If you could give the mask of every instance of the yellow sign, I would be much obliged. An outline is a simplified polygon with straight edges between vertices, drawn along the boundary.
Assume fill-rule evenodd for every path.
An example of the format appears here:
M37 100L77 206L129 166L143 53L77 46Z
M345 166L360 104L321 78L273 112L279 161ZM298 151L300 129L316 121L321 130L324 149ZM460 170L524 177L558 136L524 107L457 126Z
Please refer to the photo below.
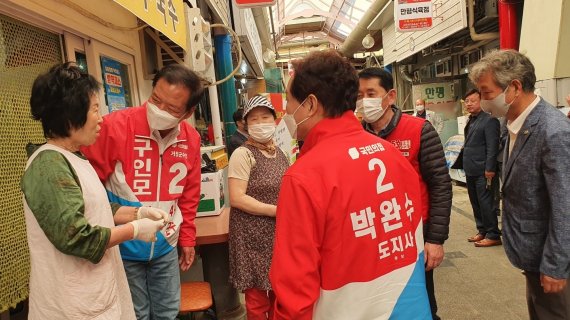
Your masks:
M171 40L180 46L185 50L187 45L186 40L186 24L183 4L183 0L113 0L117 3L124 7L153 28L161 32Z

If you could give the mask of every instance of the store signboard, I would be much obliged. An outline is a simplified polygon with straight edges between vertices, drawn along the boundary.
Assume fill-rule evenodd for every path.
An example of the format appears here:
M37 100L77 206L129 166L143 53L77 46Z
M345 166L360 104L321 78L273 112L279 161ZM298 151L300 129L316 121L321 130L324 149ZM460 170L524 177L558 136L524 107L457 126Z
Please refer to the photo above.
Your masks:
M423 99L426 103L426 108L434 105L451 103L455 103L454 82L441 82L439 83L434 83L415 85L412 88L413 95L414 101L418 99Z
M243 8L260 7L267 6L271 6L275 4L277 0L234 0L235 3L238 7Z
M183 0L145 0L141 1L125 0L113 0L117 3L124 7L153 28L159 31L181 47L186 49L187 43L187 36L186 25L183 7Z
M432 27L433 23L432 0L399 0L395 2L394 11L394 15L396 18L396 27L398 32L411 32L415 31L426 30Z
M235 25L235 33L240 37L241 46L245 56L245 58L253 70L255 75L259 77L263 77L264 66L262 56L262 44L252 11L253 10L248 8L244 9L233 6L233 17Z
M123 80L121 63L115 60L104 57L101 57L101 62L104 84L104 86L109 113L126 108L127 107L126 102L124 85Z

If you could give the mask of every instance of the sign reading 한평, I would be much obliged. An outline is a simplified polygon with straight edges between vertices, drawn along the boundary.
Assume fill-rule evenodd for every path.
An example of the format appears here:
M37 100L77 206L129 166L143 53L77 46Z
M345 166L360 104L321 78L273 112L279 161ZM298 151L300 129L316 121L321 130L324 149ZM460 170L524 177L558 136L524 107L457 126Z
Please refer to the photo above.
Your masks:
M153 28L159 31L181 47L186 49L186 24L183 4L183 0L145 0L141 1L123 0L113 0L117 3L124 7Z
M431 28L433 23L432 14L432 4L431 0L397 0L394 7L396 20L396 27L398 32L410 32L424 30Z

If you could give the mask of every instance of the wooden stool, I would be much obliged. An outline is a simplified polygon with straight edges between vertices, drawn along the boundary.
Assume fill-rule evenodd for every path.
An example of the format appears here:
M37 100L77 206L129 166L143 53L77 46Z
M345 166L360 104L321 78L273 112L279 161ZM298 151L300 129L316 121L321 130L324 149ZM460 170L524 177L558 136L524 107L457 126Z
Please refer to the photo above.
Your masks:
M193 312L201 311L205 311L209 309L213 304L210 284L207 282L182 282L181 285L181 300L179 314L184 315L190 315L193 319Z

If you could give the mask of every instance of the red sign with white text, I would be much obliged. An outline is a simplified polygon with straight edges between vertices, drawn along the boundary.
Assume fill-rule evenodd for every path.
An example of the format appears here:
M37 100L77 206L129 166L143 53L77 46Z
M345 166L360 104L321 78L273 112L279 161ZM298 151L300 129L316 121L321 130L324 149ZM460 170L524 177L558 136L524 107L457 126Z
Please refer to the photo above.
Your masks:
M255 7L270 6L274 5L276 2L276 0L234 0L235 4L240 8L248 8Z
M408 32L424 30L431 28L433 23L432 5L431 0L397 0L395 7L395 12L397 31L402 32Z

